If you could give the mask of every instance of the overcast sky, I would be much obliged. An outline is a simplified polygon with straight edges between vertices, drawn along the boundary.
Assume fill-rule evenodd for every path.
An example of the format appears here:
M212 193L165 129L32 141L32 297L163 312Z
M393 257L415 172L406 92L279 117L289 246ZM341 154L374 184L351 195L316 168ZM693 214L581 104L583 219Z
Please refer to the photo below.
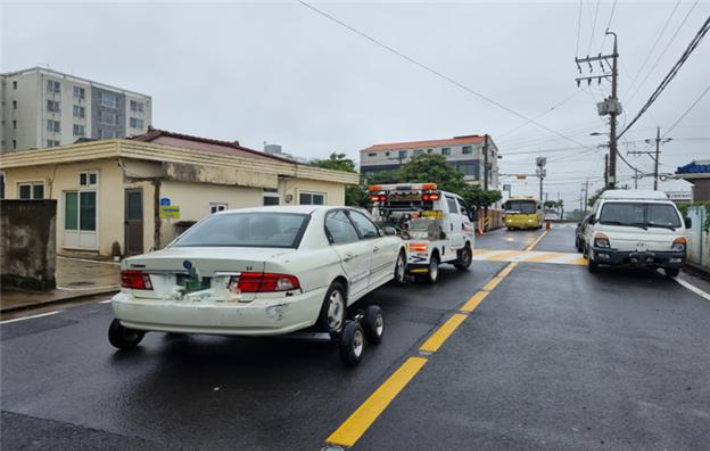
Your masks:
M634 116L684 50L710 13L709 1L634 2L618 1L612 17L613 1L560 2L317 2L313 5L353 27L504 106L578 142L566 140L526 121L408 62L294 1L281 2L155 3L4 3L2 7L0 71L7 72L39 65L151 95L154 103L153 123L158 128L226 140L238 139L243 145L261 150L264 141L281 144L289 153L309 158L324 157L336 150L358 159L358 150L375 143L444 138L466 134L490 133L501 152L500 169L504 174L533 173L537 154L548 156L548 189L552 199L560 194L569 206L577 205L582 182L588 176L593 189L601 185L604 151L588 149L604 143L604 136L590 137L589 132L608 132L608 127L596 113L595 103L609 94L609 83L577 88L575 56L611 52L611 39L603 39L608 23L619 36L620 70L619 94L625 111L621 124ZM710 37L706 37L648 113L625 136L620 151L649 149L642 140L655 137L655 127L670 128L710 83ZM667 136L675 139L662 147L661 172L669 172L695 158L710 158L710 97L708 93ZM537 180L522 182L507 178L513 185L513 194L537 194ZM631 156L629 160L647 172L653 168L649 156ZM632 184L631 171L619 162L621 184ZM663 189L689 189L689 184L678 181L661 184ZM651 187L651 178L642 179L639 187Z

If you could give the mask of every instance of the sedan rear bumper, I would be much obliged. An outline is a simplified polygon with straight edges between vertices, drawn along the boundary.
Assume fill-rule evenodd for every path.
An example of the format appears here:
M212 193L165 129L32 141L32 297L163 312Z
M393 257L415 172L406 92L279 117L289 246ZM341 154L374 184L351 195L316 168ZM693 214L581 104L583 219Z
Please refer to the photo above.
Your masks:
M686 257L686 252L666 251L646 251L642 252L632 251L621 251L613 249L595 247L593 250L594 254L594 261L599 264L615 265L655 266L659 267L680 268L684 265Z
M198 302L182 300L152 299L136 298L125 293L119 293L111 300L115 316L126 328L149 331L248 336L267 336L287 334L312 326L316 323L327 289L321 288L295 296L272 299L256 299L248 303L230 302Z

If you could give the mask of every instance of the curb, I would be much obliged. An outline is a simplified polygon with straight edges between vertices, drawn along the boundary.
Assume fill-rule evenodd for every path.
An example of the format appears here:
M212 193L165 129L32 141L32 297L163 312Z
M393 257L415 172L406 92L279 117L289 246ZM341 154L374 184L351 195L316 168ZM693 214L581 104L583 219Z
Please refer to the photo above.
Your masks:
M70 297L56 299L52 299L32 304L21 305L0 309L0 314L12 313L40 308L60 304L76 302L98 296L112 295L117 293L121 290L115 289L107 290L90 293L82 294Z
M693 263L686 262L682 270L699 277L705 280L710 281L710 270L706 268Z

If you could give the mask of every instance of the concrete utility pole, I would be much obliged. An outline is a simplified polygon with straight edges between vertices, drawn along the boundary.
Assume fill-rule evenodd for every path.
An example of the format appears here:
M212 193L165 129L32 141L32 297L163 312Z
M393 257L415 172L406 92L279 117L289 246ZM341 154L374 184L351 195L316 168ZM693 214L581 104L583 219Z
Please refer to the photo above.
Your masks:
M546 157L536 157L536 165L537 167L536 174L539 179L540 183L540 193L539 198L540 202L543 202L543 181L546 175L546 168L545 170L546 162Z
M672 141L672 138L661 139L660 132L660 127L657 127L656 139L647 139L643 141L648 144L655 142L655 151L629 151L628 155L641 155L645 154L650 156L654 161L654 190L658 190L659 173L660 155L660 145ZM635 186L637 186L637 180L642 177L638 175L638 171L636 169L634 178L635 180Z
M585 179L584 199L584 217L588 216L587 215L588 205L588 191L589 183L588 178L586 181Z
M580 63L587 63L590 74L593 70L592 62L598 61L602 71L608 69L604 66L604 62L609 65L608 60L612 59L611 68L611 73L604 73L601 75L594 75L579 77L575 79L579 88L581 81L587 81L588 85L591 85L592 80L596 80L600 85L603 79L611 78L611 95L602 102L597 104L598 114L602 116L609 115L610 117L609 152L608 159L608 168L605 172L605 184L608 189L615 188L617 180L616 174L617 170L617 156L618 150L617 127L617 116L622 113L622 108L618 98L618 52L617 37L616 33L607 30L606 35L612 35L614 39L613 50L612 54L608 55L601 55L583 58L574 58L581 75L582 71Z
M483 154L484 152L484 182L483 184L484 190L488 190L488 180L489 176L488 159L488 146L489 138L488 134L485 134L484 139Z
M604 182L605 186L609 186L609 154L605 155L604 172Z

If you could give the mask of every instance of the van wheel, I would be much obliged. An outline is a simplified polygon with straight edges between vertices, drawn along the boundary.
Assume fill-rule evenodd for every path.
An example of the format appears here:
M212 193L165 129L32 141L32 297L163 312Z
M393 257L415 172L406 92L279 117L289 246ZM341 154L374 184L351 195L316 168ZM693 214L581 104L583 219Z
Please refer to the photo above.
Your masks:
M588 261L588 265L587 266L588 272L593 273L597 272L599 266L597 262L596 262L590 258Z
M118 319L114 319L109 327L108 336L109 342L118 349L124 350L136 347L142 340L146 332L123 327Z
M667 277L674 278L678 276L680 272L680 268L676 268L666 267L664 270Z
M472 252L470 246L467 246L459 252L458 259L454 262L454 266L458 269L463 271L467 270L470 266L472 262Z
M317 323L317 329L322 332L327 332L334 338L339 336L342 332L345 326L346 320L346 310L347 308L345 294L345 290L340 282L334 282L330 287L326 293Z

